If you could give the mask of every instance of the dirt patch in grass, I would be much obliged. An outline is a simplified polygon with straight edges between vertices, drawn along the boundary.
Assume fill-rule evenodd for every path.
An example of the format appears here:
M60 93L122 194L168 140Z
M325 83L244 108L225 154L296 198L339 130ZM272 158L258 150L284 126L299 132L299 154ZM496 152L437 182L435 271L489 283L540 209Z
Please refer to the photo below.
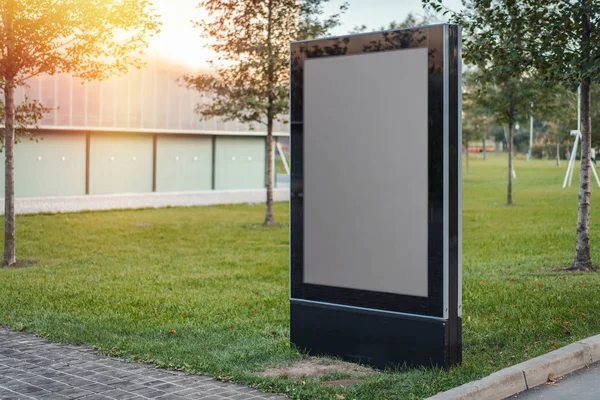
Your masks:
M275 223L268 225L263 224L265 223L254 223L256 224L252 224L246 225L247 230L248 229L267 229L284 228L288 226L286 224L276 223Z
M289 378L297 378L301 377L312 378L318 378L327 375L338 373L348 374L352 376L363 376L374 373L373 369L355 364L336 360L308 359L310 360L303 360L287 366L269 368L257 374L262 377L277 377L286 376Z
M590 272L597 272L599 268L598 266L592 266L591 269L587 270L571 269L571 265L567 266L552 268L551 272L585 272L583 273Z
M0 268L24 268L32 266L38 263L38 261L36 260L17 260L15 264L9 266L4 264L0 265Z
M134 226L135 227L151 227L154 225L150 223L140 222L139 223L135 223Z

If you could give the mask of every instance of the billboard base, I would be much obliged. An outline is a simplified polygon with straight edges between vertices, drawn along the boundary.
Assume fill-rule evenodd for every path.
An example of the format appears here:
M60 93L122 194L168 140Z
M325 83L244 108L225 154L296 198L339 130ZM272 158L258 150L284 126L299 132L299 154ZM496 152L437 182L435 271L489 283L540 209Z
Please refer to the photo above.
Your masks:
M461 349L460 320L454 323L438 318L343 306L292 299L290 303L291 311L291 343L300 350L311 355L328 355L381 369L388 367L417 366L428 366L449 367L461 363Z

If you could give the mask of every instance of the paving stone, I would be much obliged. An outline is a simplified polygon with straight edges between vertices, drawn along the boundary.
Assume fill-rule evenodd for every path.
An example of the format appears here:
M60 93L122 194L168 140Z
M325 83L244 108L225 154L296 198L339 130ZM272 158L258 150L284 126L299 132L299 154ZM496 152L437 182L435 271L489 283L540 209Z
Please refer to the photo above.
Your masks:
M179 396L175 394L166 394L166 395L159 397L156 398L156 400L184 400L185 398L181 396Z
M243 386L217 381L207 376L191 375L178 371L155 369L152 365L130 363L96 354L93 349L81 346L54 344L24 332L15 332L0 326L0 400L103 400L107 399L114 400L154 399L161 400L233 400L266 399L283 400L285 397L268 394Z
M120 389L114 389L114 390L104 393L104 395L116 400L125 400L133 398L138 396L134 394L124 391Z
M182 389L182 387L171 383L162 383L164 384L154 386L155 389L161 390L167 392L172 392L177 391Z
M79 399L86 396L93 394L92 392L80 388L70 387L66 387L66 388L56 392L56 393L64 396L70 399Z
M41 400L68 400L68 397L59 394L53 393L48 393L50 394L46 394L39 397L35 397Z
M173 393L176 394L180 396L184 396L185 397L186 395L193 394L198 392L198 389L196 388L189 388L181 390Z
M82 398L82 400L111 400L110 397L98 394L92 394L92 395Z

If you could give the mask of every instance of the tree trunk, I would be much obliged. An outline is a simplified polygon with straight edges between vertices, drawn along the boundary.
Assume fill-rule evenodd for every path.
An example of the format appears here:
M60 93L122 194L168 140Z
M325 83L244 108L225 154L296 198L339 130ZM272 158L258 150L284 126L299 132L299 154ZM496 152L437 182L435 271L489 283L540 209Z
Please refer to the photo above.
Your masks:
M470 178L469 177L469 145L467 140L466 145L466 179Z
M576 249L573 265L568 269L586 271L592 269L592 265L590 253L590 239L589 226L590 204L591 191L590 190L590 156L591 134L591 116L590 112L591 102L591 79L588 77L583 77L581 84L581 115L582 137L579 201L577 226ZM582 32L581 47L586 48L590 40L590 14L584 13L582 20Z
M267 118L267 141L266 150L267 154L266 183L267 195L264 225L269 226L274 225L273 208L273 124L274 117L273 113L275 98L273 87L275 79L273 61L272 34L271 30L272 26L272 9L273 7L272 0L268 1L268 21L267 44L268 57L267 74L268 97Z
M9 266L16 263L15 240L15 227L14 192L14 155L13 151L14 145L14 121L15 115L14 108L14 85L12 81L5 83L4 92L5 96L5 135L4 139L5 147L5 228L4 255L4 264Z
M582 138L579 201L577 227L576 250L573 265L568 269L586 271L592 269L592 265L590 253L590 235L589 226L590 204L591 191L590 190L590 167L591 119L590 109L591 101L591 80L587 78L582 79L581 94Z
M556 166L559 167L560 167L560 151L559 144L557 141L556 146Z
M10 266L16 264L15 237L16 226L15 221L14 196L14 137L15 133L14 128L15 113L14 96L15 83L14 82L14 69L12 63L14 52L14 43L12 13L12 5L14 8L14 2L8 2L8 10L3 17L5 26L7 58L10 62L9 66L5 72L4 90L5 122L5 134L4 138L5 150L5 230L4 253L4 265Z
M266 148L267 154L266 182L267 190L266 211L264 225L269 226L274 224L273 209L273 143L272 130L273 124L271 120L267 128L267 144Z
M512 153L513 145L512 147L513 137L513 125L512 120L509 124L509 131L507 143L508 147L508 173L507 196L507 205L513 205L512 192L512 183L513 161Z
M483 160L487 160L487 155L486 142L486 138L487 137L483 136Z

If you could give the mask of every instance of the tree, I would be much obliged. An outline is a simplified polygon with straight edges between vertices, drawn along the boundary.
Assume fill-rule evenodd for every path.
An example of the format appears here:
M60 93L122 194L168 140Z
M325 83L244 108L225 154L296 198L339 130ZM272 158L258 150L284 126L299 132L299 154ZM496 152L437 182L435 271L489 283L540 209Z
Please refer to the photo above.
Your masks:
M468 112L471 106L478 115L486 115L491 118L498 124L508 128L507 143L508 151L507 205L513 205L513 193L512 186L514 130L515 124L529 114L538 89L535 81L525 78L508 77L503 80L498 79L488 71L475 71L467 76L466 82L471 90L464 95Z
M339 13L322 20L323 6L328 0L201 0L198 6L208 14L206 18L193 24L200 30L200 35L210 43L206 46L217 55L211 62L212 72L195 76L189 75L182 77L188 87L211 96L212 102L197 106L196 110L203 118L220 117L227 121L236 120L250 124L264 124L267 130L266 147L267 160L266 177L267 196L264 225L274 225L273 208L273 173L272 169L274 121L286 121L289 104L289 41L313 38L323 35L339 23ZM340 14L347 8L345 4L340 7Z
M482 134L485 128L482 124L482 120L476 117L465 120L462 131L462 140L465 152L466 166L465 179L469 179L469 143L472 141L477 140L483 137Z
M453 21L462 25L466 32L465 48L469 50L469 61L493 67L498 75L534 73L551 82L559 82L568 87L581 86L582 159L580 173L576 248L573 263L569 269L586 271L593 269L590 253L589 237L590 191L590 147L592 134L591 103L591 92L592 82L600 82L600 2L593 0L470 0L465 10L458 13L451 13ZM429 6L438 11L450 12L442 4L442 0L423 0L424 5Z
M0 90L4 93L3 115L5 132L3 141L5 148L5 223L4 265L16 264L15 235L14 184L14 160L13 145L18 138L15 134L15 125L35 123L46 109L36 101L15 106L14 93L17 86L26 86L29 79L42 74L68 73L84 79L102 79L119 72L125 72L128 66L139 66L141 49L147 46L149 37L158 30L159 24L148 0L3 0L0 4Z
M485 144L486 130L490 122L490 113L483 102L477 87L473 74L466 72L463 76L463 116L462 139L466 152L466 180L469 176L469 141L482 139L484 156L485 158Z
M452 22L459 24L465 30L463 39L464 49L463 55L466 63L476 67L481 88L490 88L488 105L498 112L494 115L500 124L508 124L508 165L507 204L512 205L513 137L513 129L518 113L522 115L530 101L521 89L523 82L527 79L528 61L521 51L521 47L527 42L528 34L524 21L521 16L522 8L516 0L475 0L465 3L465 9L457 13L444 8L441 0L422 0L425 6L439 12L441 11L450 12Z
M592 82L600 82L600 3L596 0L579 0L575 1L559 0L545 0L539 1L527 0L528 13L531 17L531 30L537 32L529 50L532 66L547 79L561 82L565 85L572 87L579 86L581 90L582 155L581 160L576 248L573 263L569 269L585 271L593 269L590 251L589 219L590 211L590 153L592 137L592 124L591 101Z
M534 108L535 116L542 119L542 129L547 130L547 142L553 142L556 146L556 165L560 167L560 155L561 157L560 145L572 137L569 132L576 127L577 103L577 98L576 93L563 86L556 85L545 96L543 106L539 108Z
M15 105L14 114L14 130L15 144L20 142L25 137L36 141L39 139L32 134L38 128L37 125L38 121L42 119L45 114L51 111L51 109L44 106L37 99L31 100L26 96L21 104ZM0 98L0 124L5 126L5 108L4 103ZM4 137L0 135L0 145L2 149L1 152L4 148Z

